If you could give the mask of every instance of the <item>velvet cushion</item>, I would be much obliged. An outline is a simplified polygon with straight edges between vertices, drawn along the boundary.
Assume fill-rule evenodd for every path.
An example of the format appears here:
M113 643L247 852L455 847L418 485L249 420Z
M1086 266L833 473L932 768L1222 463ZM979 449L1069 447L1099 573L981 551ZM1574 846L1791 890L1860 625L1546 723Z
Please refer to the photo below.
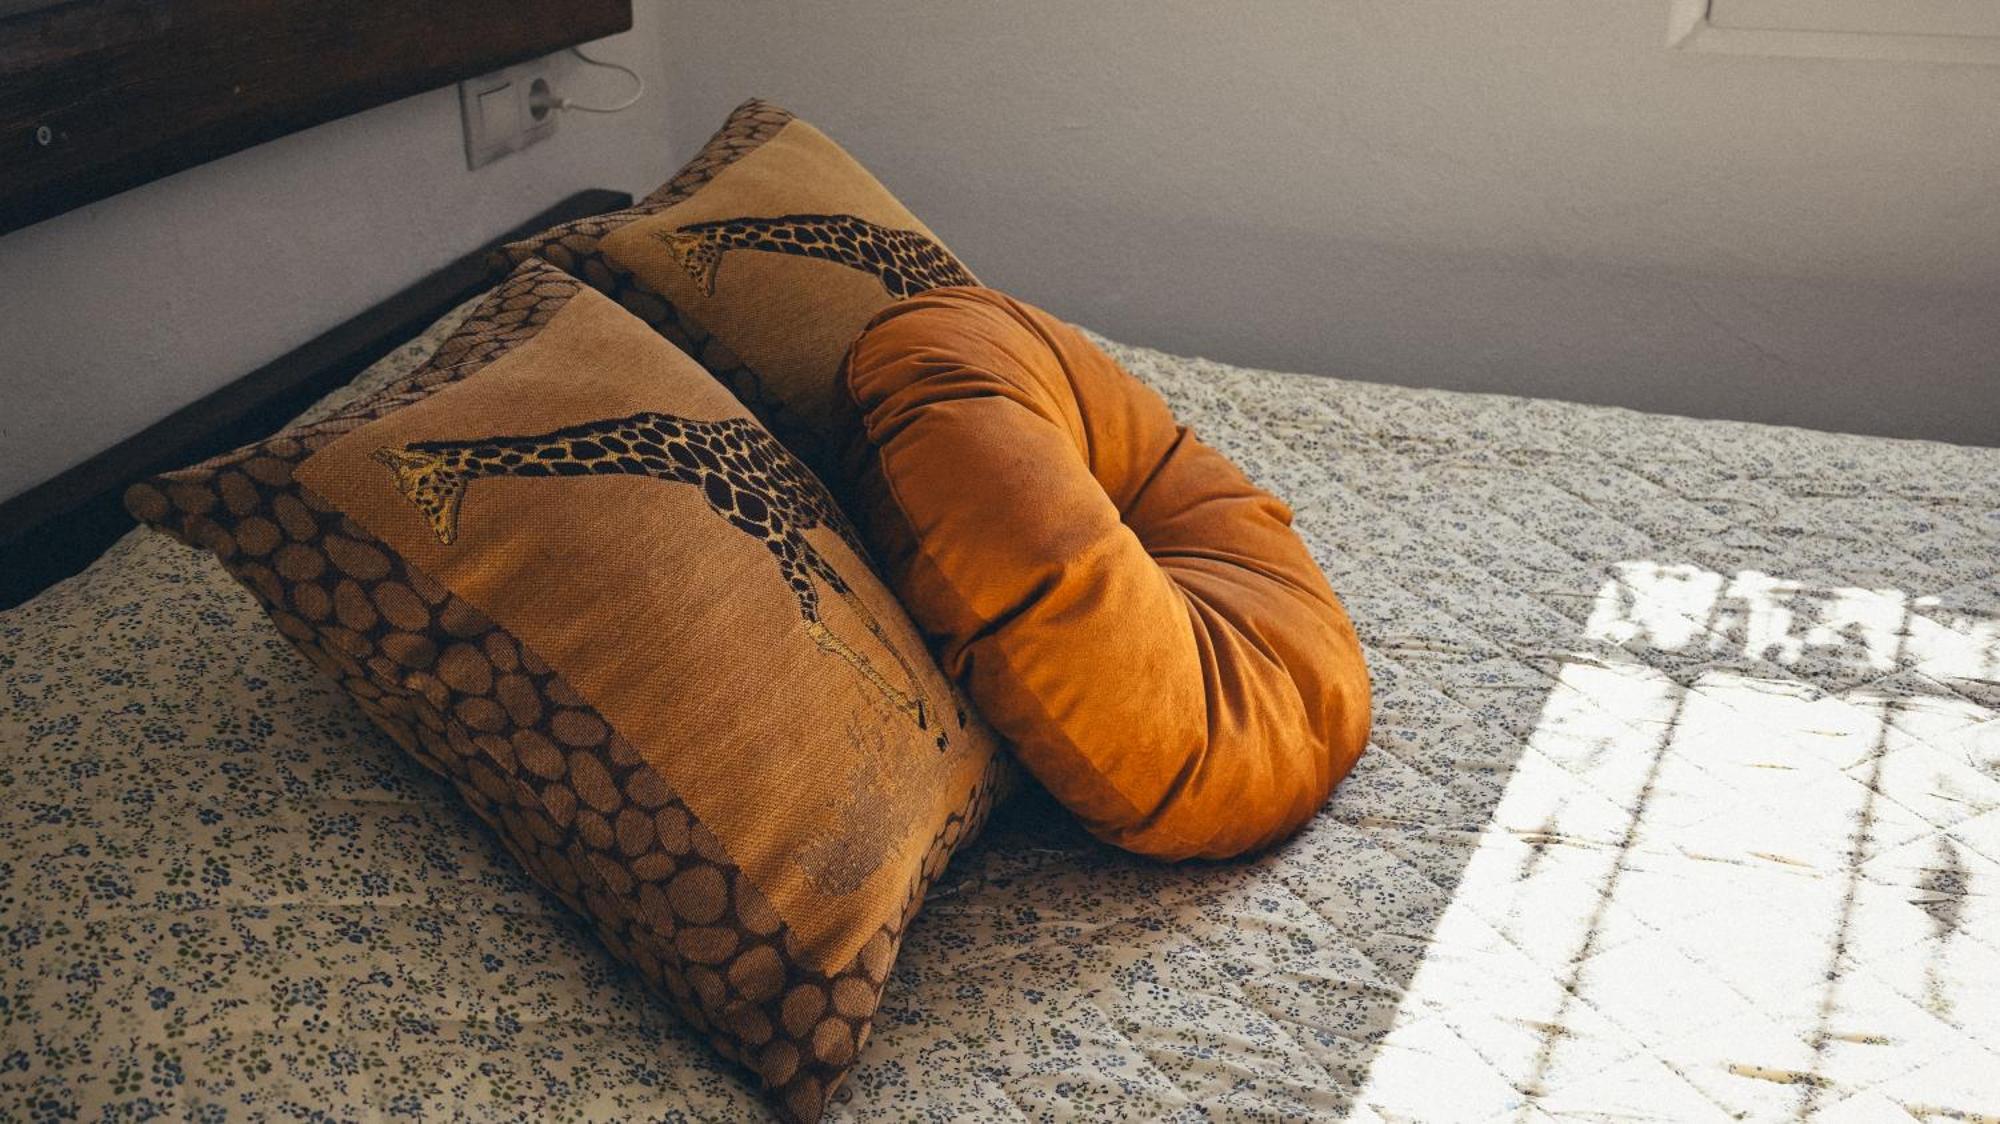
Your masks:
M863 1046L894 955L926 888L984 819L1004 767L991 733L959 702L821 485L704 371L613 302L547 265L530 262L499 287L412 377L324 422L298 426L224 456L135 485L126 500L137 517L214 554L257 596L279 630L416 759L448 778L540 882L594 921L601 936L719 1048L757 1074L788 1118L815 1120Z
M987 288L943 288L910 299L879 315L851 348L845 375L872 450L856 482L856 508L887 577L952 674L1045 786L1105 841L1167 859L1232 856L1282 839L1314 814L1363 750L1369 725L1369 681L1356 637L1339 601L1290 525L1290 510L1175 422L1164 402L1066 324Z

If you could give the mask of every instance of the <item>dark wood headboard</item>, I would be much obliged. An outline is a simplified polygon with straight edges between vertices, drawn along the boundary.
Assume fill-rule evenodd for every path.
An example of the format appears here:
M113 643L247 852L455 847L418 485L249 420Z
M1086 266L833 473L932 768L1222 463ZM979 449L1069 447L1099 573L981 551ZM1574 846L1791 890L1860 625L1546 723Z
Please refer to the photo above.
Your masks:
M272 432L320 397L353 379L364 368L424 330L435 320L497 279L490 260L492 249L565 221L631 205L630 194L594 188L571 196L379 304L56 477L0 504L0 609L11 607L85 566L134 524L121 505L124 489L138 478L197 462Z
M0 0L0 234L241 149L330 120L632 27L631 0Z

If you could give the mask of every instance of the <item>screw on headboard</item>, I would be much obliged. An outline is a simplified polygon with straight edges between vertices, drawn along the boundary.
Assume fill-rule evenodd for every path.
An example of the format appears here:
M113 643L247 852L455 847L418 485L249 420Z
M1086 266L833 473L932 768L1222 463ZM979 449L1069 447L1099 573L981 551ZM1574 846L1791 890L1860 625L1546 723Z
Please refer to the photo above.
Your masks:
M48 124L38 125L35 131L35 138L39 146L46 147L53 145L55 138L55 132Z

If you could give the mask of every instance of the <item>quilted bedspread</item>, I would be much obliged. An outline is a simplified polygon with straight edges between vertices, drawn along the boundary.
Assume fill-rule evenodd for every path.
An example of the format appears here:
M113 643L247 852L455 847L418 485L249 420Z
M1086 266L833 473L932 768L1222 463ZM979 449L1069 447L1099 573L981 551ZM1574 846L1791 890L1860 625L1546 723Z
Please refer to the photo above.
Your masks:
M1251 861L1162 867L1096 846L1042 798L1022 796L949 872L916 924L837 1120L1996 1119L2000 1107L2000 453L1251 371L1112 345L1204 437L1296 507L1299 529L1353 612L1376 674L1377 722L1371 749L1321 817L1291 843ZM763 1120L756 1096L508 861L483 828L291 651L211 558L135 534L80 577L0 617L0 1118ZM410 368L436 331L364 375L362 390Z

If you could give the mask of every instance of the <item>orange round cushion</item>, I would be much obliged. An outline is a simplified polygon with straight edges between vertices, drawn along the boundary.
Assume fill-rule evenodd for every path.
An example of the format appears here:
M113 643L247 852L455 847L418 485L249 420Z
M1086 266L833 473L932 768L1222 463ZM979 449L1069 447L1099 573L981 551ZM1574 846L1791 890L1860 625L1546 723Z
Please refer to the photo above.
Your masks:
M901 302L878 316L850 349L844 378L866 425L854 503L890 582L939 651L941 665L960 682L1037 778L1102 840L1166 859L1231 856L1281 840L1313 816L1364 749L1370 718L1368 677L1353 626L1291 525L1291 511L1177 423L1162 399L1065 323L988 288L941 288Z

